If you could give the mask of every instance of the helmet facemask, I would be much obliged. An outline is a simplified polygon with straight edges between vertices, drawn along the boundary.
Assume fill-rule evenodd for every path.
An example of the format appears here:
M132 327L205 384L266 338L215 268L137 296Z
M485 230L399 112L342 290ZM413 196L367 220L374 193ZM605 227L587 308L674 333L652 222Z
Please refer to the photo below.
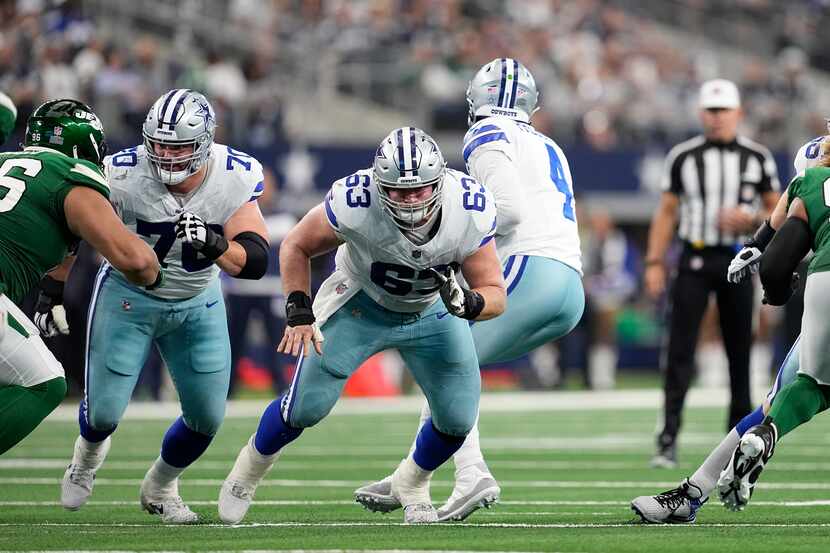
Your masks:
M435 141L421 130L413 127L404 127L394 130L383 140L377 150L373 166L374 178L384 212L388 214L401 230L412 231L422 228L429 224L441 207L443 181L446 170L446 163ZM429 187L429 194L415 201L405 200L393 191L405 192Z

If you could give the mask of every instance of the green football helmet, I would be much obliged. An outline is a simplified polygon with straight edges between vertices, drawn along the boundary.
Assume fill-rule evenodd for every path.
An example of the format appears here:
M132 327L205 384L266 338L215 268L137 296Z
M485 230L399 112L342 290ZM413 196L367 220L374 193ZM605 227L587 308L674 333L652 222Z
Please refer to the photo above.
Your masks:
M25 135L24 146L36 146L56 150L74 158L87 160L101 166L107 150L102 124L97 116L88 105L76 100L68 99L49 100L36 108L28 120Z

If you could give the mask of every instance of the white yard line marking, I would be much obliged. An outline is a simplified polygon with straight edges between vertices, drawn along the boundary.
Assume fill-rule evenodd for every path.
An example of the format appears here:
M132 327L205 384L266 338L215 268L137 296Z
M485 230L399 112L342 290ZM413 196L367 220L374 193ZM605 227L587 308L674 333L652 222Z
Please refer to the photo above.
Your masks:
M184 525L163 525L164 530L181 529L199 531L208 528L224 528L230 530L241 530L253 528L304 528L373 527L412 527L402 522L345 522L285 522L263 523L246 523L234 525L212 524ZM438 526L515 529L534 528L570 529L591 528L632 528L641 531L645 528L651 529L661 529L672 528L672 525L646 525L636 522L614 523L506 523L502 522L478 523L455 522L453 523L435 523L427 526ZM125 523L33 523L29 522L13 523L0 523L0 527L56 527L79 528L147 528L157 532L161 526L155 521L147 524ZM721 528L830 528L830 522L825 523L696 523L694 527Z
M631 502L625 501L534 500L524 501L499 500L498 506L557 506L570 507L583 506L606 507L628 507ZM260 506L310 506L359 505L353 500L253 500L254 504ZM799 508L830 507L830 499L791 501L752 501L752 505L772 507L794 507ZM21 507L52 507L61 505L59 501L0 501L0 506ZM138 504L138 500L128 501L118 501L90 500L84 505L89 506L126 506L133 507ZM203 506L210 506L218 504L216 500L187 500L188 505ZM534 514L530 512L506 512L502 511L482 512L495 515L502 514Z
M503 480L499 482L503 487L514 488L552 488L575 489L585 488L644 489L670 488L676 486L676 481L581 481L535 480L518 481L514 480ZM259 487L274 487L353 488L365 485L367 481L357 480L306 480L284 479L267 479L260 482ZM757 485L762 489L779 490L830 490L830 482L762 482ZM0 478L0 485L59 485L63 480L59 478L13 478ZM95 480L96 486L139 486L143 480L139 479L100 478ZM182 478L181 483L186 487L219 487L224 481L220 479L192 479ZM453 486L454 482L447 480L432 481L434 486L443 487Z
M204 551L201 553L522 553L520 552L490 551L435 550L415 550L397 549L389 550L379 549L375 550L365 549L292 549L288 550L226 550ZM124 550L51 550L47 551L16 551L13 553L140 553L136 551ZM166 551L141 550L141 553L186 553L182 551ZM566 553L561 551L551 553ZM6 552L0 549L0 553Z

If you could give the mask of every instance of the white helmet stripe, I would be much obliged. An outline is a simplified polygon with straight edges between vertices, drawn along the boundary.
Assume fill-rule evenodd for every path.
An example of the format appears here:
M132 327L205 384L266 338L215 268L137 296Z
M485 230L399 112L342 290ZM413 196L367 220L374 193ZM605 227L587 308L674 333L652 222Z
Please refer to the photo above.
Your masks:
M399 133L399 154L401 157L401 163L402 173L405 174L413 170L414 162L412 158L412 131L411 127L403 127Z
M175 130L175 124L176 122L173 118L179 108L179 103L185 95L187 95L190 91L186 89L178 89L172 97L168 97L165 103L164 113L160 119L161 126L166 124L170 130Z

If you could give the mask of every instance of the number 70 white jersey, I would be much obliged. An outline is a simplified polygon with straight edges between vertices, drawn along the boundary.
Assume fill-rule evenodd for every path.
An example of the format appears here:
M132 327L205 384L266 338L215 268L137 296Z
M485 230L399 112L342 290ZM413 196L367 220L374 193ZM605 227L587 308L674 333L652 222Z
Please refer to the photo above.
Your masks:
M152 247L165 268L165 282L161 287L146 293L166 299L182 299L192 297L202 292L218 274L220 270L216 264L176 238L175 227L181 213L186 210L200 217L217 232L222 232L226 222L240 207L260 196L263 191L263 171L259 162L251 156L215 142L212 147L206 176L201 185L181 205L164 184L154 178L142 145L106 157L104 165L111 189L110 199L124 224Z
M530 125L500 116L492 116L479 121L469 129L464 139L463 155L470 175L490 188L496 198L508 195L518 204L521 213L520 222L507 232L497 231L496 245L502 262L512 255L532 255L556 259L582 273L581 253L573 193L573 182L568 162L562 150L553 140L537 131ZM496 182L485 182L479 162L481 154L488 151L497 151L504 154L504 163L510 164L509 170L518 177L515 186L521 186L521 190L497 189L506 185Z

